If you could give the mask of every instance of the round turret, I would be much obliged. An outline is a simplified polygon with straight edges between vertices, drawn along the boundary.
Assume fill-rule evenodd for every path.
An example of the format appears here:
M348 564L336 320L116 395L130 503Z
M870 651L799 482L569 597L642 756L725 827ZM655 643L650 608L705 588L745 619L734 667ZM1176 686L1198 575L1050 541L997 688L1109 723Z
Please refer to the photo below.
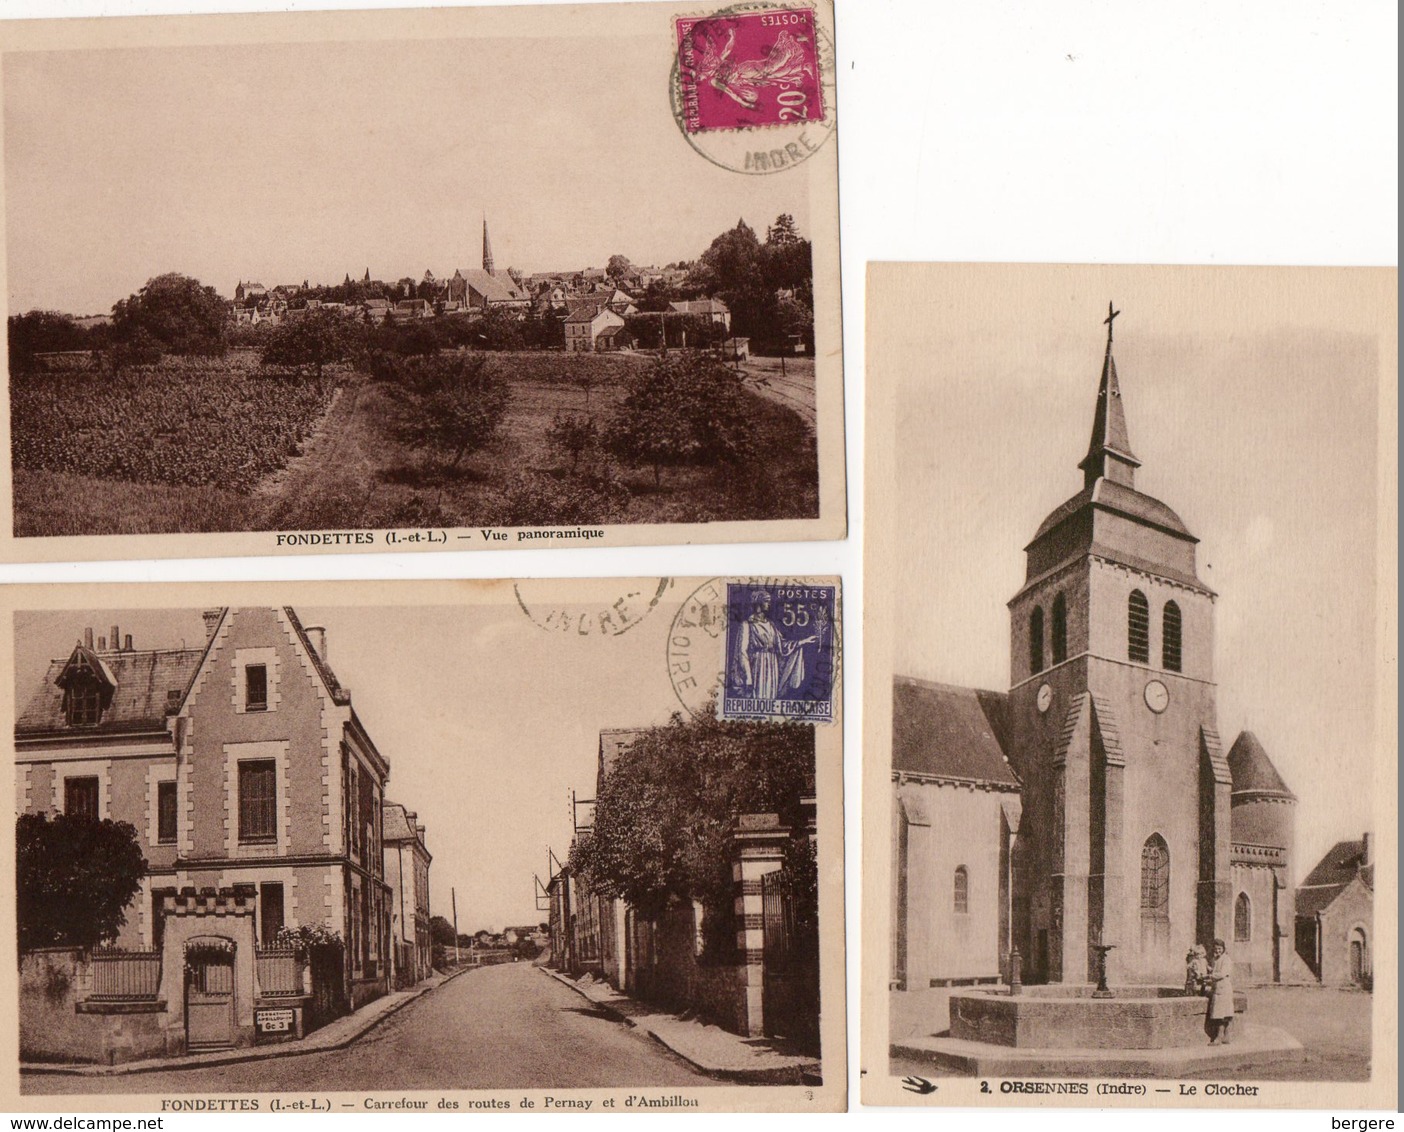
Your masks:
M1235 844L1265 846L1291 850L1294 839L1296 797L1286 785L1260 742L1250 731L1240 733L1229 751L1228 762L1231 776L1232 840Z

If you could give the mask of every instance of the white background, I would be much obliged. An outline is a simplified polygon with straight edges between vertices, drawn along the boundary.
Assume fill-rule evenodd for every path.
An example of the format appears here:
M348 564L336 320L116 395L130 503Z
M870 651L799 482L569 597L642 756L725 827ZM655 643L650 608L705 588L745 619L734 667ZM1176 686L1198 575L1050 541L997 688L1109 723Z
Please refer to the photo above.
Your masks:
M944 0L837 0L850 537L842 543L642 548L80 564L0 568L0 581L137 581L579 575L841 574L845 583L850 1092L858 1110L858 1000L861 893L859 785L861 700L864 264L884 259L1072 262L1378 265L1397 264L1397 6L1389 0ZM823 1122L877 1129L901 1121L955 1128L1103 1128L1254 1127L1330 1129L1330 1113L1235 1114L865 1110ZM411 6L397 1L317 3L77 0L0 0L6 17ZM702 1118L798 1128L802 1117ZM216 1117L168 1120L175 1129L228 1126Z

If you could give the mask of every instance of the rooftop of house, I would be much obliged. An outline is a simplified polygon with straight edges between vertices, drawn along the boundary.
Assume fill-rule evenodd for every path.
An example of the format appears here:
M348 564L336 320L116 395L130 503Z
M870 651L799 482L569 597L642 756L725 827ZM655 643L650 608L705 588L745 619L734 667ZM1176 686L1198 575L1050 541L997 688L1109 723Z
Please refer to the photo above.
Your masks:
M1373 889L1374 862L1369 859L1369 835L1362 839L1340 841L1331 848L1298 887L1296 895L1296 911L1299 916L1311 916L1326 909L1358 875L1367 887Z

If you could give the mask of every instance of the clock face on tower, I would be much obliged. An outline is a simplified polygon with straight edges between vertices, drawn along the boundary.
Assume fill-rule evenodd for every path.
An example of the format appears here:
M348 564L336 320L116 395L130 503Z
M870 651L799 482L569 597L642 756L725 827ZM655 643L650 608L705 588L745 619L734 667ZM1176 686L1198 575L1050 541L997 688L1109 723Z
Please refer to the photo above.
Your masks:
M1053 696L1051 686L1047 683L1043 683L1039 688L1037 692L1036 701L1037 710L1041 713L1046 713L1051 705Z
M1145 685L1144 696L1147 707L1153 712L1158 714L1164 712L1168 706L1169 700L1169 692L1166 686L1159 680L1151 680Z

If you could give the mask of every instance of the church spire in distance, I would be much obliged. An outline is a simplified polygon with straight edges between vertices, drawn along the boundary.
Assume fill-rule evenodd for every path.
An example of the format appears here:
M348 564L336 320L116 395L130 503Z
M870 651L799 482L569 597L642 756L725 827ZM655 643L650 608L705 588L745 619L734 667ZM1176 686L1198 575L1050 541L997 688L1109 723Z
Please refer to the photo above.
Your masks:
M1086 457L1078 464L1085 474L1085 487L1090 488L1100 478L1104 477L1129 488L1134 486L1134 469L1141 464L1131 452L1116 367L1112 351L1114 319L1121 313L1109 302L1108 315L1104 322L1108 329L1106 348L1089 447Z
M484 213L483 224L482 253L482 269L490 275L495 274L493 257L490 242L486 218Z

